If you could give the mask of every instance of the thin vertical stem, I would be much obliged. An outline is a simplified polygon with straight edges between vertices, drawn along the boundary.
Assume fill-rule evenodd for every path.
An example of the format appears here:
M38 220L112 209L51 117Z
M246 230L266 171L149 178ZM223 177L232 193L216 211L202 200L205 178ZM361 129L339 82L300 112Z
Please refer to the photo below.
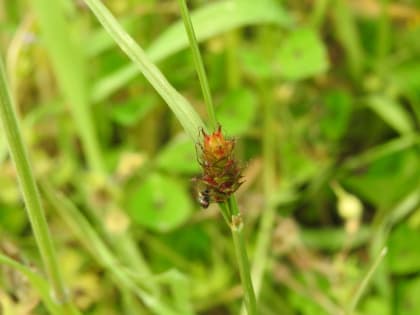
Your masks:
M227 201L228 205L228 208L230 212L231 216L239 215L240 213L237 203L236 199L232 194Z
M235 198L233 195L224 203L219 203L220 208L224 218L230 226L232 234L236 257L238 262L241 281L244 293L245 304L249 315L256 315L257 313L256 300L251 278L250 269L243 233L243 221ZM178 0L180 7L184 23L192 50L195 65L199 78L210 121L211 126L214 130L217 126L217 122L207 77L198 46L193 27L185 0Z
M372 265L367 272L365 276L357 289L357 290L350 304L349 308L347 312L348 315L352 315L354 312L360 299L362 296L370 280L385 256L387 252L387 248L385 246L381 251L378 256L375 260Z
M364 70L364 52L360 40L359 34L353 12L350 10L348 2L343 0L334 0L332 7L332 12L335 24L334 26L338 39L346 52L348 65L350 72L354 79L358 79Z
M174 114L186 132L195 142L199 142L199 135L198 130L205 128L205 126L198 114L192 107L188 101L170 84L166 78L155 65L149 59L144 51L134 40L129 34L128 35L116 19L100 0L83 0L95 15L104 28L119 46L140 70L148 81L167 104Z
M257 306L256 299L251 278L249 262L243 233L243 221L241 215L237 214L232 216L231 229L235 251L236 256L239 268L240 275L243 291L244 289L244 300L248 315L257 315ZM235 204L236 204L236 200L233 198L231 198Z
M311 23L315 28L319 28L321 27L324 20L330 0L318 0L314 2L314 7L311 16Z
M376 59L377 63L376 64L378 72L383 74L387 71L388 65L384 62L389 49L390 35L390 24L389 17L387 11L388 0L380 0L380 17L378 25L378 32L376 38L376 54L377 58Z
M202 91L208 114L211 127L214 129L217 127L217 121L215 113L209 85L206 73L200 52L199 47L186 3L186 0L178 0L185 28L189 39L190 47L191 47L196 70L198 75Z
M229 206L227 202L222 202L218 204L220 208L220 210L225 221L228 226L230 223L230 221L231 215Z
M84 58L82 47L78 46L72 37L72 29L69 23L60 1L40 0L29 1L33 7L34 13L37 19L37 26L39 27L42 38L42 43L46 46L57 80L59 87L69 106L70 111L75 121L75 126L79 134L84 153L90 169L99 174L106 174L106 168L97 134L95 129L93 116L89 104L87 87L88 83L87 67Z
M58 303L63 305L64 314L72 314L73 310L70 304L68 304L68 298L62 277L59 269L55 251L41 202L39 194L21 135L19 125L10 94L2 61L0 59L0 117L5 136L8 144L11 157L14 162L16 169L20 186L28 215L39 251L55 297Z

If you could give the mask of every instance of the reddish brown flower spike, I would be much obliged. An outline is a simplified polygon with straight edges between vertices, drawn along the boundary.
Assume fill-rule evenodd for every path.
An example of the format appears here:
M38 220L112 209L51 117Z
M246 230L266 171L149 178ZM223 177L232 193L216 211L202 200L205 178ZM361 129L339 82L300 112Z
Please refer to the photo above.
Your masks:
M203 138L199 145L198 159L203 171L202 177L196 178L204 188L208 197L209 202L223 202L228 199L230 195L234 193L239 188L242 183L242 174L241 176L242 168L238 164L234 157L235 140L226 138L223 134L220 125L217 130L210 134L206 134L204 130L201 131Z

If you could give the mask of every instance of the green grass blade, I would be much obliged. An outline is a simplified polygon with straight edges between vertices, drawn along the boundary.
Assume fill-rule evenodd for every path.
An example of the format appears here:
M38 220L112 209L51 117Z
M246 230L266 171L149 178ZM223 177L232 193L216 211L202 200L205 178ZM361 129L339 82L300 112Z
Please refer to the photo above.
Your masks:
M291 18L277 2L272 0L256 1L251 2L246 0L230 0L212 3L204 7L191 12L191 18L198 42L202 42L210 38L224 33L234 29L250 25L267 24L273 24L289 28L293 23ZM146 51L151 61L156 63L189 46L188 38L181 19L171 26L156 39ZM93 102L100 102L125 85L140 72L136 65L130 64L122 68L100 80L92 89L92 98Z
M247 253L243 228L244 225L240 213L232 215L231 231L234 245L235 253L239 269L242 286L244 293L244 303L246 307L248 315L257 315L257 304L252 281L251 277L249 261ZM233 213L238 213L236 200L232 196L229 203Z
M347 170L345 171L353 170L366 165L385 156L387 156L406 149L419 144L420 142L420 135L416 134L409 134L404 136L393 139L383 144L378 145L356 156L351 157L342 164L342 170Z
M33 0L32 4L38 19L42 37L51 59L58 81L61 90L70 107L72 113L74 117L88 162L91 169L98 172L104 172L104 166L97 137L96 137L91 114L89 110L89 95L87 85L87 76L84 58L82 53L83 49L77 46L71 37L72 31L69 24L66 21L66 17L61 6L60 1L38 0Z
M55 302L66 308L62 314L77 314L76 310L72 308L71 302L69 302L66 290L58 264L56 253L54 247L37 187L24 143L22 138L19 124L16 115L10 94L2 61L0 59L0 119L4 134L7 141L11 158L14 163L21 191L36 242L41 255L45 270L48 275L48 279L51 283L52 293L57 301Z
M193 58L195 66L200 83L204 99L206 105L209 123L212 129L216 129L218 124L216 117L212 98L206 72L199 48L195 32L192 24L191 19L187 5L185 0L179 0L179 5L186 31L188 35L190 47L192 51Z
M103 241L91 225L70 200L63 195L54 191L52 187L44 181L41 186L48 203L52 205L62 219L67 224L78 239L89 251L94 259L114 277L117 286L127 289L134 294L157 315L179 315L156 296L150 294L141 288L127 275L120 262L114 255L109 248Z
M3 134L0 134L0 165L3 162L7 155L7 148Z
M408 134L412 133L414 129L412 120L409 113L405 109L401 104L397 102L390 98L384 96L378 95L374 95L367 98L366 105L387 123L391 127L402 135Z
M338 0L334 2L332 13L334 18L335 28L338 38L346 53L350 72L354 79L359 78L365 65L364 51L360 42L359 34L355 20L347 1L342 0Z
M106 51L111 48L115 47L115 43L112 38L108 35L107 31L100 26L91 32L84 43L85 51L85 55L89 58L98 58L100 54L104 53ZM120 22L124 29L129 33L133 31L137 25L136 24L137 16L132 16L120 19Z
M289 28L292 24L292 20L286 12L276 1L268 0L251 1L245 0L238 0L234 1L220 1L191 12L191 18L198 41L202 41L231 30L249 25L264 24L274 24ZM179 20L158 37L151 45L147 51L151 59L156 61L161 60L176 52L188 47L189 41L182 20Z
M31 284L33 288L37 291L41 298L45 306L48 310L50 314L57 315L61 315L60 307L52 300L50 292L50 287L45 279L40 276L27 267L8 257L0 253L0 264L8 266L18 271L24 275L28 280Z
M205 127L201 119L197 113L189 103L167 80L159 70L149 59L143 50L124 30L118 22L101 2L96 0L84 0L103 26L120 47L140 70L149 82L164 100L173 112L181 124L188 135L196 142L198 141L199 130Z
M358 304L361 298L369 284L370 280L385 256L387 252L387 248L385 247L384 247L367 272L365 276L362 280L351 302L348 310L347 315L353 315Z

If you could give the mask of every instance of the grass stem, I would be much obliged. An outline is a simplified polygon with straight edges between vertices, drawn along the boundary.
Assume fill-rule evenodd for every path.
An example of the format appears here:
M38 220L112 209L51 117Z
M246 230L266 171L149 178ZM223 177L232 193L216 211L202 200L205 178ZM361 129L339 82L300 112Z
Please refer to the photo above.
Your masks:
M385 256L387 252L387 248L385 247L384 247L369 269L362 281L358 287L356 292L350 304L347 314L350 315L354 314L355 308L356 310L357 305L361 298L370 280Z
M235 197L231 196L226 203L219 204L223 217L230 225L237 259L239 267L240 276L244 293L245 304L249 315L256 315L256 300L251 278L250 269L243 233L243 221L239 211ZM207 109L211 126L214 130L217 126L217 122L206 73L199 50L198 44L185 0L178 0L185 27L187 32L190 44L193 54L194 61L199 78Z
M311 23L315 28L319 29L322 25L325 19L325 18L330 0L319 0L314 2L314 5L313 10L311 16Z
M75 123L89 168L96 173L101 174L106 173L106 169L105 162L103 158L91 110L89 105L88 82L88 67L82 52L82 48L72 36L73 30L68 21L67 16L60 1L38 0L31 1L42 38L42 42L45 46L47 50L61 91L67 102Z
M379 18L376 45L376 67L379 74L385 74L388 69L388 66L386 61L386 57L388 53L389 49L390 37L390 20L387 11L388 4L388 0L380 0L380 16Z
M69 302L67 293L58 265L56 254L48 227L43 208L25 147L22 139L18 121L12 101L6 78L3 62L0 59L0 117L11 157L15 165L18 179L25 204L28 217L31 224L34 236L41 255L42 260L56 301L63 306L63 314L78 314Z
M244 292L244 300L248 315L257 315L257 308L256 299L251 278L250 268L243 232L243 220L240 214L232 215L231 229L235 251L236 256L239 268L240 276L242 285ZM236 199L232 197L232 203L236 203Z
M148 81L167 104L187 133L195 142L199 142L199 130L206 127L197 112L193 108L189 102L171 85L166 78L155 65L150 60L144 51L124 29L121 25L100 0L85 0L84 1L95 15L104 28L120 47L139 69Z
M184 24L188 37L193 56L193 58L200 83L210 123L212 129L216 129L218 124L215 113L209 85L205 69L200 52L198 44L186 2L186 0L178 0Z

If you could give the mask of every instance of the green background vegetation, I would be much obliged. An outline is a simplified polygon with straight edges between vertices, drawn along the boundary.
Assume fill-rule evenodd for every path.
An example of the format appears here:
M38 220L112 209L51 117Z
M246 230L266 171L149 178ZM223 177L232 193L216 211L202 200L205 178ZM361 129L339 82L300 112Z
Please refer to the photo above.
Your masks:
M374 0L362 1L328 0L309 1L243 0L205 1L188 1L209 80L218 119L225 133L237 139L237 156L245 164L245 183L236 195L246 223L245 231L261 315L316 314L344 314L351 311L358 292L362 294L354 314L373 315L420 315L420 59L420 2ZM214 204L207 210L199 210L193 178L201 174L192 137L198 137L200 130L183 130L180 123L139 70L116 45L83 1L0 0L0 49L32 167L41 188L42 198L64 280L78 309L84 314L226 315L240 313L242 293L230 233ZM0 314L11 315L45 314L53 309L39 254L24 208L13 164L2 131L0 141ZM103 2L178 91L187 98L206 123L206 111L177 1L109 0ZM365 277L385 246L389 251L369 279ZM358 290L363 279L369 280L365 290Z

